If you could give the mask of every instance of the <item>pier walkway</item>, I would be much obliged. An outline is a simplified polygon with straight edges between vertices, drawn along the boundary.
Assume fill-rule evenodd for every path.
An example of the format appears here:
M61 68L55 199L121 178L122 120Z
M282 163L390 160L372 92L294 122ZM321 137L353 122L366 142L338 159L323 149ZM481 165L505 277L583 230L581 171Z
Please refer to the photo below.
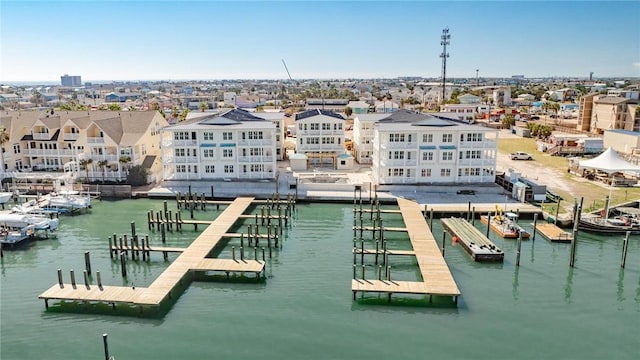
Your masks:
M194 240L190 246L182 250L181 254L165 269L163 273L146 288L137 287L103 286L98 279L98 285L76 285L72 275L72 284L63 284L60 275L59 282L41 294L39 298L44 300L47 308L49 299L77 301L95 301L115 304L120 303L143 306L158 306L168 297L172 297L172 292L183 280L190 271L254 272L259 275L264 269L264 262L257 260L237 260L208 258L209 254L230 228L250 205L254 199L250 197L243 197L235 200Z
M387 293L390 299L392 293L419 294L424 294L442 296L452 296L456 302L460 292L441 253L436 241L423 216L422 209L418 203L408 200L399 198L397 201L408 233L421 275L423 281L399 281L391 280L389 271L385 280L352 279L352 290L355 301L357 292L372 292Z

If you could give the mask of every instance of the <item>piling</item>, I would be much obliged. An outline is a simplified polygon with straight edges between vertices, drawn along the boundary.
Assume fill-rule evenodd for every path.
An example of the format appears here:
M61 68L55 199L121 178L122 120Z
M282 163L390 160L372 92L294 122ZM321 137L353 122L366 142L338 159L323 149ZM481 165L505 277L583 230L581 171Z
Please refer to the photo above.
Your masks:
M630 232L631 231L627 231L623 242L622 257L621 264L621 268L625 268L627 252L629 242Z
M366 279L365 275L365 271L366 267L363 263L362 268L362 279L364 280Z
M85 251L84 255L86 272L90 275L91 273L91 266L90 257L90 253L89 251Z
M517 243L516 262L516 266L519 266L520 264L521 248L522 238L522 234L520 233L518 234Z
M264 262L266 261L265 254L265 247L262 247L262 261Z
M131 237L135 237L136 235L136 228L135 221L131 221ZM166 204L166 201L165 202Z
M75 289L76 288L76 284L74 270L72 269L71 268L70 273L71 283L73 288Z
M232 246L232 257L233 261L236 261L235 250L235 246Z
M113 259L113 243L111 237L108 238L109 242L109 248L110 258Z
M60 288L64 288L64 285L62 275L61 269L58 269L57 271L58 279L58 283L60 287Z
M533 224L533 228L532 241L535 241L536 236L537 232L537 227L538 213L535 213L534 216Z
M443 231L442 244L441 252L443 257L444 257L445 253L445 249L446 235L446 231Z
M243 262L244 260L244 247L240 247L240 258Z
M83 271L83 275L85 287L90 288L90 286L88 277L88 273L85 269L85 271Z
M103 344L104 350L105 360L110 360L110 356L108 348L108 342L107 338L108 334L104 333L106 334L103 334Z
M488 239L490 230L491 217L491 213L490 211L487 215L487 221L486 236Z
M121 273L123 278L125 278L127 277L126 266L126 257L124 252L120 252L120 253Z
M103 289L102 288L101 276L100 271L98 271L96 272L97 280L97 285L99 289Z
M578 232L579 222L581 217L581 213L584 199L582 196L580 203L576 209L574 220L573 235L571 240L570 263L570 267L574 267L577 243Z
M162 243L165 244L166 242L166 234L165 225L163 222L161 225L161 235Z
M430 219L430 226L429 224L430 229L433 229L433 221L434 213L433 206L430 210L429 221Z
M471 224L474 225L475 225L475 218L476 216L475 205L472 209L471 220Z

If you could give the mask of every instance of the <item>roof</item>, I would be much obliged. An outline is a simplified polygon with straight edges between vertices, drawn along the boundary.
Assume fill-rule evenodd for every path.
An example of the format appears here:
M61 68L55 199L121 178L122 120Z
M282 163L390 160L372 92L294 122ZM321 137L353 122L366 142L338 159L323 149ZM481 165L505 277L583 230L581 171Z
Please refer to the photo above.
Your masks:
M601 97L594 101L597 103L610 104L618 104L628 102L630 99L614 96L603 96L605 97Z
M332 99L314 98L311 98L307 99L307 105L346 105L350 102L349 101L348 99Z
M155 161L156 160L156 156L154 155L146 155L141 165L142 167L146 169L150 169Z
M307 156L305 154L301 153L296 153L289 156L290 161L291 160L307 160Z
M379 123L409 123L415 126L432 126L436 127L453 126L458 124L451 120L447 120L428 114L406 110L401 110L394 113L390 116L380 120Z
M332 111L317 109L312 109L314 110L309 110L299 113L295 114L295 119L296 121L315 116L323 115L343 120L345 119L340 115Z
M239 109L232 109L224 113L213 115L201 118L198 121L199 124L206 125L233 125L238 124L243 122L256 121L266 121L263 118L255 116L249 112L245 110Z
M640 136L640 132L633 131L629 130L619 129L613 129L609 130L605 130L605 133L608 132L614 133L627 135L632 136L636 136L636 137Z
M610 146L605 152L593 159L580 161L578 166L581 168L588 168L600 170L608 173L621 172L640 172L640 166L634 165L622 159Z

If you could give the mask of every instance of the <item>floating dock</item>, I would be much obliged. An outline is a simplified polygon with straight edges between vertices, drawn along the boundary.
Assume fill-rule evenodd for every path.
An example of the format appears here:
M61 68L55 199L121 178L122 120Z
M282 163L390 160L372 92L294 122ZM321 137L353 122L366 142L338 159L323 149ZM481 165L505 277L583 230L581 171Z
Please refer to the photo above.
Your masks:
M504 252L489 240L485 235L464 219L457 218L440 219L443 226L453 237L457 238L457 243L477 262L486 261L500 262L504 261Z
M497 222L493 216L489 221L487 216L481 216L481 223L486 224L490 221L489 225L492 230L500 235L501 237L509 239L516 239L520 234L523 239L528 239L530 236L529 232L521 228L517 223L505 220L501 223Z
M137 306L159 306L166 298L171 298L175 288L193 271L212 271L254 273L258 276L264 271L265 261L254 260L218 259L208 257L212 250L251 204L254 199L250 197L244 197L235 199L186 249L173 249L182 253L167 267L162 274L147 287L102 286L99 275L97 285L91 285L85 279L85 285L76 285L73 272L71 276L71 283L63 283L61 273L58 273L59 282L38 296L45 301L45 305L48 309L48 299L90 302L101 302L113 304L127 304ZM165 248L158 251L169 251Z
M535 225L535 230L544 236L544 237L553 242L571 242L573 238L572 234L563 230L557 226L551 223L539 223Z
M390 300L393 293L432 295L441 296L451 296L456 303L460 292L439 248L424 218L419 203L401 198L397 200L421 275L421 281L399 281L391 280L391 274L388 266L386 281L380 278L373 280L355 278L355 265L354 269L354 278L352 282L352 289L354 301L358 292L375 292L388 294Z

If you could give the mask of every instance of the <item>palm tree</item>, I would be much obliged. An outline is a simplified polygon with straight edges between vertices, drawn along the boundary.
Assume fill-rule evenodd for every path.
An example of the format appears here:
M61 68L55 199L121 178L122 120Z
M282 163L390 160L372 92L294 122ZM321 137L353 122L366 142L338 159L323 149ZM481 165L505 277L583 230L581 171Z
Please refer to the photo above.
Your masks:
M89 175L88 173L89 169L89 165L93 163L93 159L89 158L87 159L81 159L79 163L81 167L84 167L86 175L86 182L89 183Z
M10 138L9 134L4 127L0 127L0 163L1 169L0 167L0 172L3 176L0 176L0 181L4 176L5 171L4 150L4 146L8 141L9 143Z
M122 166L125 170L125 174L128 173L128 166L131 162L131 157L129 156L124 155L119 158L119 161Z
M550 109L554 111L555 115L555 120L556 122L560 122L560 120L558 116L558 113L560 109L560 104L556 102L552 102L549 106Z
M200 108L201 112L203 112L208 109L208 106L206 102L205 101L201 101L200 104Z
M105 168L107 167L108 163L108 161L107 160L103 160L98 162L98 166L101 170L102 174L102 181L104 184L105 180Z

